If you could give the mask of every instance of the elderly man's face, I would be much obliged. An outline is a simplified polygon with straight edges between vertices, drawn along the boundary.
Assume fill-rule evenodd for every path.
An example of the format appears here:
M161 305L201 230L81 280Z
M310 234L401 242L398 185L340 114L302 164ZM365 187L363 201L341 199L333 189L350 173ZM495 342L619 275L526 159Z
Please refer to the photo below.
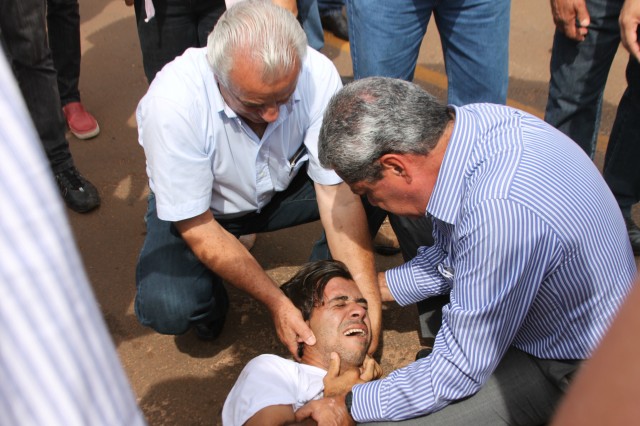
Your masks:
M363 362L371 341L371 335L370 320L367 314L367 302L354 282L340 277L330 279L324 290L323 304L312 309L309 324L317 339L317 343L313 346L305 348L305 356L310 352L315 353L328 366L330 352L336 352L340 355L342 367L348 366L359 367Z
M263 82L261 78L261 65L248 59L243 59L243 55L237 55L234 62L234 66L229 75L229 83L227 88L220 83L220 91L227 105L237 114L249 122L258 125L274 122L278 118L280 106L288 102L296 88L300 67L296 66L289 73L284 73L275 81L268 83Z
M382 179L372 182L360 181L350 185L351 191L360 196L365 196L372 205L377 206L389 212L402 216L419 218L425 215L428 198L427 188L420 192L414 192L412 187L408 186L405 181L394 176L385 175Z

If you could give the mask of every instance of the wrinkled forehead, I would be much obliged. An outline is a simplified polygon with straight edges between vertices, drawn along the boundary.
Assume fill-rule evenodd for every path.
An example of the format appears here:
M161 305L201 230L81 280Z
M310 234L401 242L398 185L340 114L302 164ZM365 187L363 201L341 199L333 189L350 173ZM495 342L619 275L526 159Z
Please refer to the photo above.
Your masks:
M340 277L335 277L329 280L324 290L322 303L325 304L331 301L340 299L345 300L366 301L355 282L351 280Z

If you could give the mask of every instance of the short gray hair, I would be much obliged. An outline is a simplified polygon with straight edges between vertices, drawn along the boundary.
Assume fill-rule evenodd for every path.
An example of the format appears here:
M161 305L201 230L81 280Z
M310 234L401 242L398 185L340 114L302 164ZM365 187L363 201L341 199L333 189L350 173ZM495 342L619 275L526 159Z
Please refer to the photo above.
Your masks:
M291 12L274 4L269 0L244 0L234 5L224 13L214 27L208 38L207 45L207 58L219 82L228 87L230 71L233 67L234 54L238 52L249 54L251 59L260 60L263 64L262 81L268 83L289 72L297 66L301 66L306 54L307 39L302 27Z
M325 112L319 138L319 157L322 167L331 168L349 185L361 181L374 182L382 178L382 168L377 160L389 153L426 155L435 147L447 125L454 117L453 109L442 103L417 85L399 79L372 77L355 81L344 86L331 100Z

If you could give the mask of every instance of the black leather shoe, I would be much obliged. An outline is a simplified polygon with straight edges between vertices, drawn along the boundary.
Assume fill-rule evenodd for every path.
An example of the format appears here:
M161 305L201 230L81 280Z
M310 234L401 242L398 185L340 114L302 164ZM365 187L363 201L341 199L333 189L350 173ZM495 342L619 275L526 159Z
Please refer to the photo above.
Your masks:
M639 256L640 254L640 229L635 223L631 217L625 217L625 222L627 229L630 241L633 251L634 255Z
M321 21L323 29L333 33L337 37L347 41L349 40L348 27L347 19L342 13L342 9L337 9L321 16Z
M55 175L55 179L57 183L63 198L67 206L78 213L85 213L97 208L100 204L100 198L96 187L90 182L83 177L75 167L70 167Z
M217 312L217 318L208 322L196 324L194 327L197 337L202 340L209 341L216 340L222 332L226 319L229 307L229 297L223 284L221 284L216 287L214 296L215 302L215 309Z

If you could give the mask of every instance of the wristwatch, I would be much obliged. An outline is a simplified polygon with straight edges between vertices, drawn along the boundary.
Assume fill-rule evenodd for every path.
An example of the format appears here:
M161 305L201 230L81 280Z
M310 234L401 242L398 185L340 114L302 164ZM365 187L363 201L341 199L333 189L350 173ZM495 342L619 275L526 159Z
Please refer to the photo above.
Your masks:
M349 391L345 396L345 403L347 412L351 415L351 412L353 395L352 391Z

